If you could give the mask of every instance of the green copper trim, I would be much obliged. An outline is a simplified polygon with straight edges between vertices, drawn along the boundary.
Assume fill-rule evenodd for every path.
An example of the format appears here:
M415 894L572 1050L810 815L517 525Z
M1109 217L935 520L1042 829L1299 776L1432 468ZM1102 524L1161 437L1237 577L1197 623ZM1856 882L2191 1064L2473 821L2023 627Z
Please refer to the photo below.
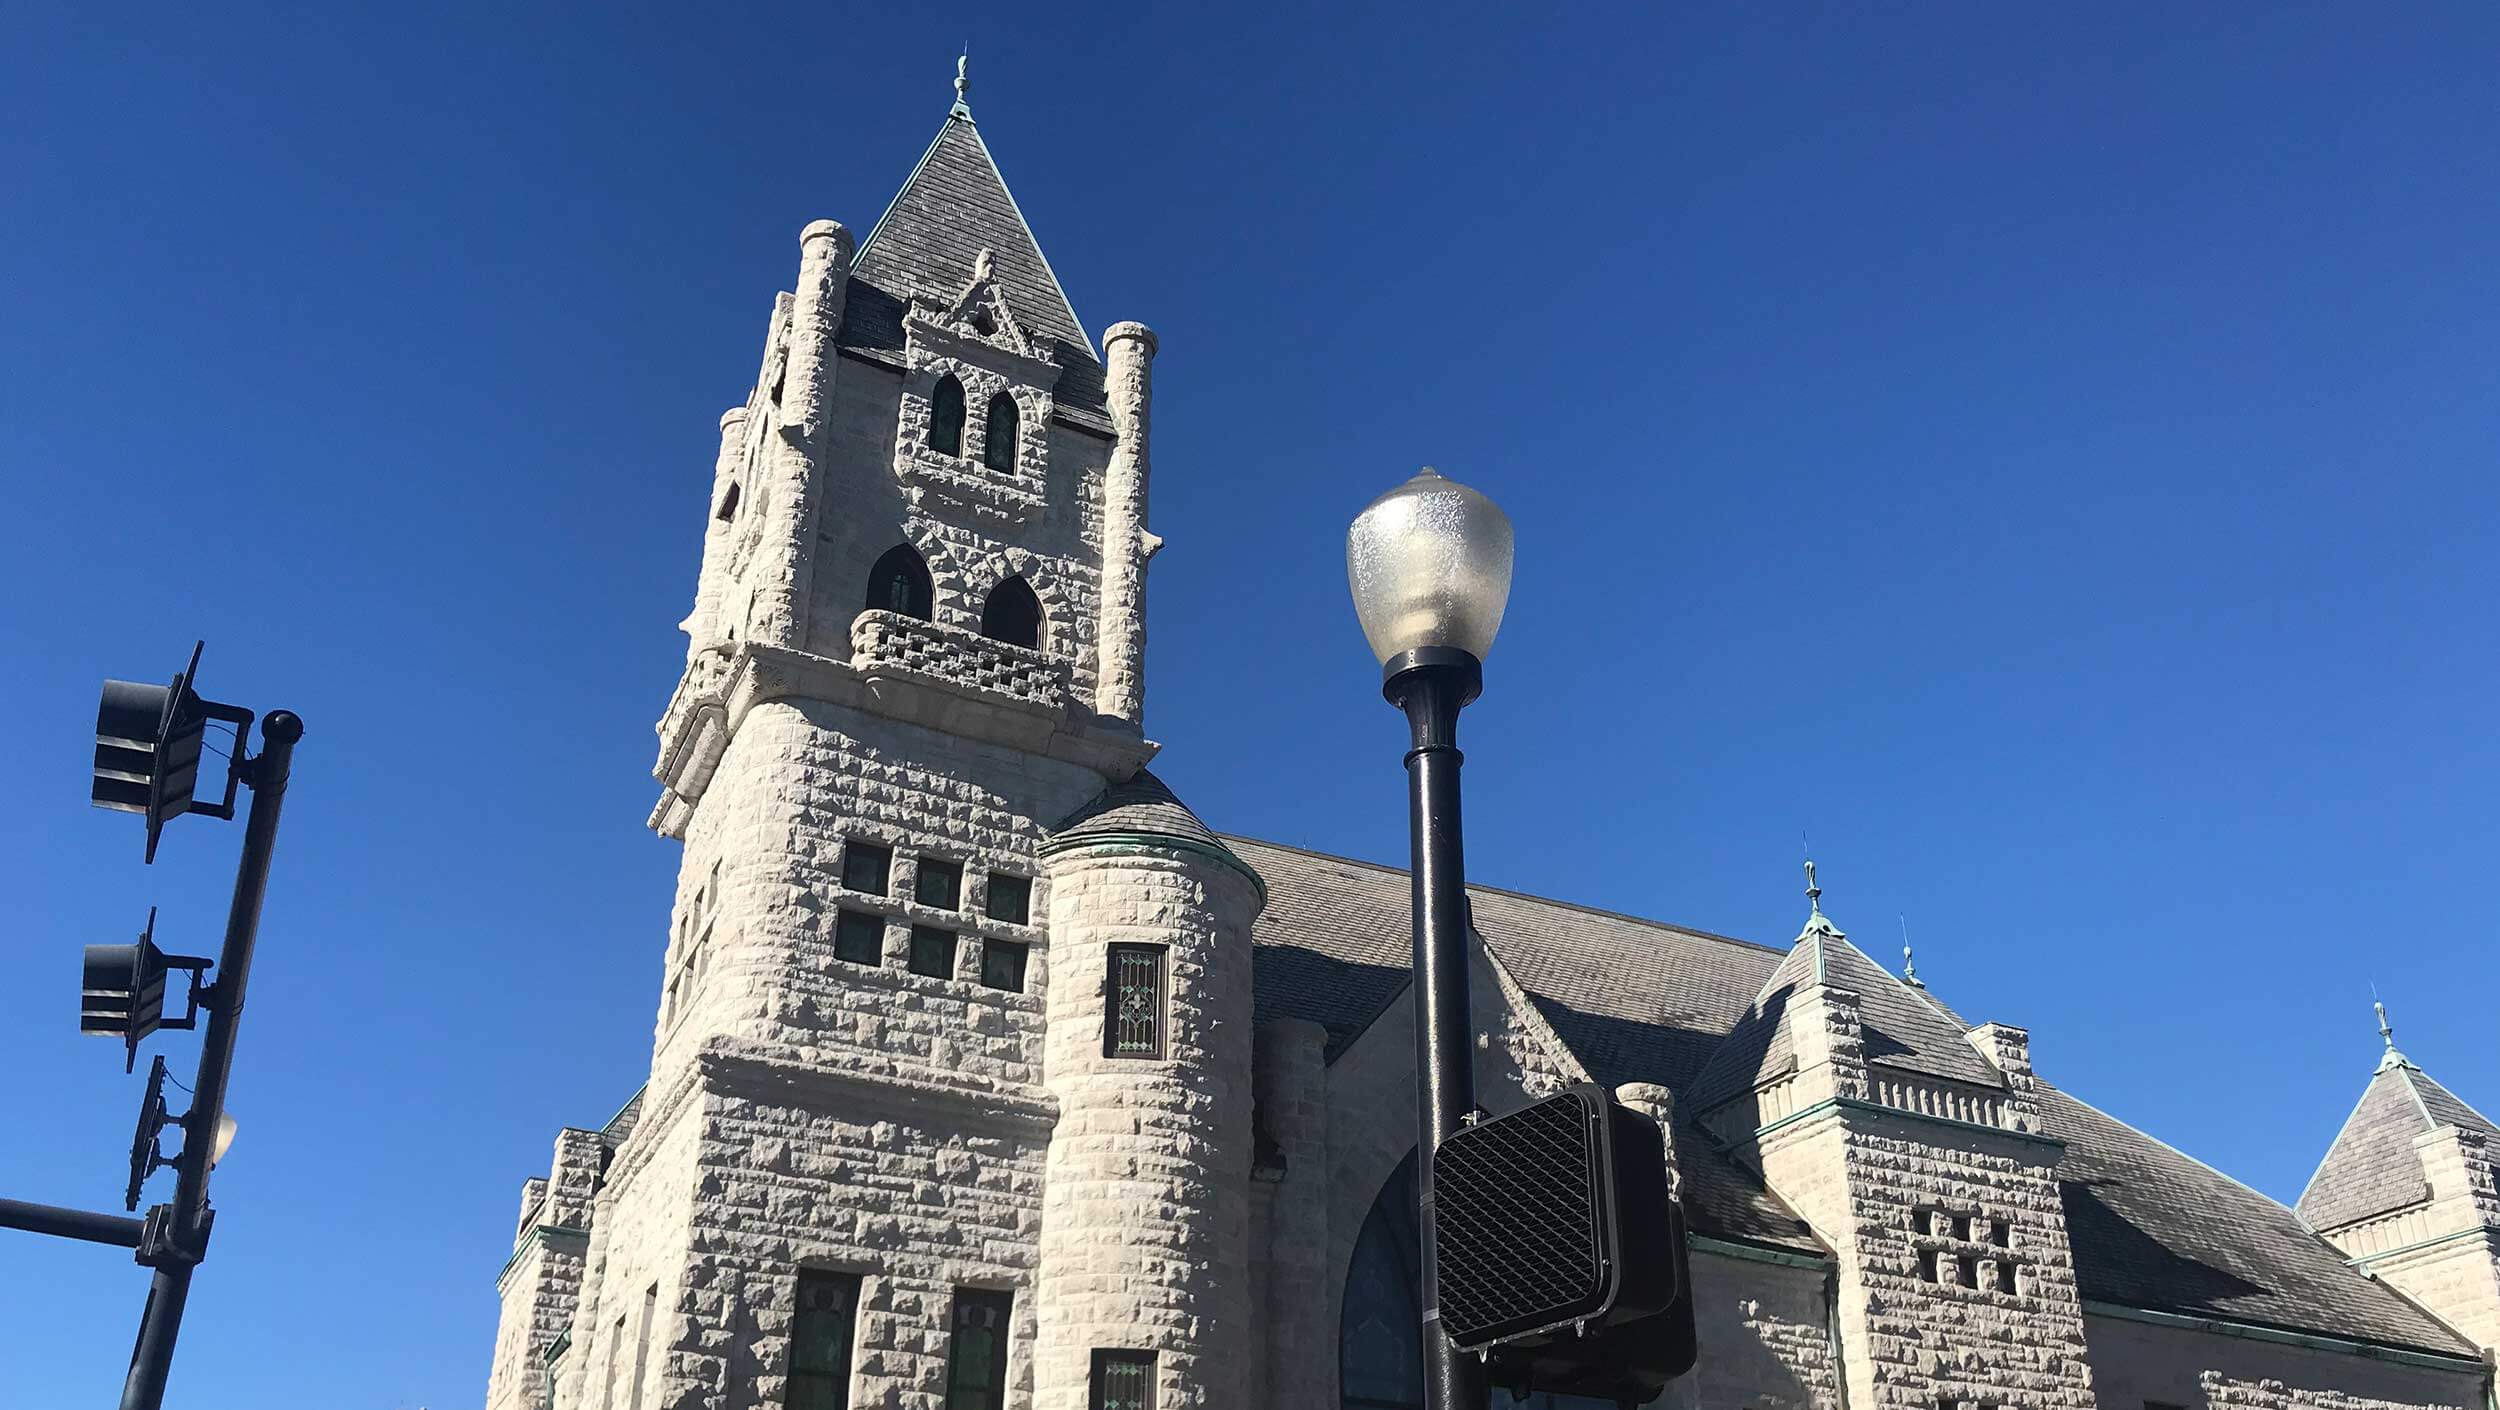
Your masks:
M1835 1264L1829 1256L1804 1254L1727 1241L1695 1234L1687 1237L1692 1250L1745 1261L1823 1271L1830 1271Z
M2087 1300L2080 1305L2086 1315L2337 1353L2421 1367L2481 1373L2489 1369L2479 1357L2462 1354L2437 1353L2340 1337L2294 1331L2203 1316L2160 1311Z
M2491 1230L2478 1226L2375 1253L2345 1260L2355 1268L2365 1268L2371 1264L2405 1254L2473 1238L2487 1237Z
M1228 849L1187 838L1151 833L1108 832L1084 834L1043 843L1036 851L1043 857L1082 853L1101 853L1113 855L1134 855L1177 851L1216 861L1236 871L1252 883L1262 909L1269 898L1263 878Z
M589 1238L589 1231L584 1229L536 1224L519 1239L511 1255L493 1280L498 1289L523 1255L533 1244L543 1239L559 1237L576 1238L585 1241Z
M2044 1145L2063 1150L2066 1142L2044 1133L2017 1131L1897 1108L1858 1098L1832 1096L1758 1128L1754 1135L1757 1140L1790 1125L1833 1109L1854 1110L2022 1142Z

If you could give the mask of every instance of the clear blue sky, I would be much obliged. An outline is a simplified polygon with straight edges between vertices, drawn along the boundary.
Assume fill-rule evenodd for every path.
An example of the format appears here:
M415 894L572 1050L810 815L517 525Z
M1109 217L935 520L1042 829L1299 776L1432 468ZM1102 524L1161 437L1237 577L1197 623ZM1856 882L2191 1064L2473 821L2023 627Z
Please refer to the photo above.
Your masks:
M2028 1025L2050 1078L2281 1198L2294 1197L2367 1078L2375 980L2412 1055L2471 1101L2500 1106L2486 886L2495 838L2495 243L2500 216L2499 12L2486 5L2046 9L2042 6L1579 8L1550 28L1513 6L1438 21L1325 6L1218 23L1183 5L1089 16L1056 4L914 22L889 5L511 13L507 6L19 13L0 59L0 456L11 482L0 576L17 802L0 820L12 898L0 999L0 1195L111 1207L139 1091L107 1046L75 1036L77 946L127 937L153 902L170 947L212 951L240 828L186 818L146 870L135 823L85 807L87 723L102 676L169 674L202 635L210 693L309 721L232 1096L242 1124L174 1378L178 1406L451 1407L478 1403L520 1179L544 1168L555 1126L605 1120L644 1071L676 848L645 832L656 719L678 666L719 410L741 399L809 218L871 225L939 125L967 37L982 128L1088 326L1139 317L1161 331L1149 722L1168 778L1217 827L1373 859L1402 856L1401 738L1343 596L1341 532L1365 499L1429 460L1493 493L1518 524L1518 590L1467 735L1477 879L1783 944L1801 921L1798 833L1810 827L1835 919L1888 961L1906 913L1929 982L1967 1015ZM0 1233L0 1403L105 1404L127 1356L145 1279L115 1251Z

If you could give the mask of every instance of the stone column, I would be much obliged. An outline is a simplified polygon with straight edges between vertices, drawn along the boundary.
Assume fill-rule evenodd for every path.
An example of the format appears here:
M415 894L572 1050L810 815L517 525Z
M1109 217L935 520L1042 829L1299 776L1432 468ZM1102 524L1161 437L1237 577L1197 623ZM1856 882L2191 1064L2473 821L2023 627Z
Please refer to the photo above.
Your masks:
M1098 623L1097 714L1142 726L1145 619L1144 581L1147 561L1159 543L1147 530L1151 385L1150 368L1159 346L1155 335L1142 323L1121 322L1104 331L1108 407L1117 439L1104 480L1102 587Z
M1117 840L1048 855L1051 949L1044 1080L1060 1105L1048 1152L1036 1290L1035 1410L1085 1410L1095 1351L1152 1353L1159 1410L1239 1405L1250 1379L1246 1197L1251 1163L1251 921L1258 907L1254 881L1202 845L1163 847L1158 839L1122 834ZM1163 945L1162 1057L1106 1056L1111 944Z
M817 509L821 495L815 471L829 414L836 357L834 342L840 328L848 274L855 250L851 235L838 221L818 220L802 231L802 262L791 313L782 389L779 436L773 448L769 500L755 507L772 515L765 528L766 542L756 565L756 604L752 630L755 640L796 649L804 647Z
M740 479L749 408L743 405L726 409L720 417L714 479L705 511L705 532L694 608L680 627L688 634L688 664L725 634L722 613L723 580L734 526L716 517L728 487ZM742 500L752 488L740 485Z

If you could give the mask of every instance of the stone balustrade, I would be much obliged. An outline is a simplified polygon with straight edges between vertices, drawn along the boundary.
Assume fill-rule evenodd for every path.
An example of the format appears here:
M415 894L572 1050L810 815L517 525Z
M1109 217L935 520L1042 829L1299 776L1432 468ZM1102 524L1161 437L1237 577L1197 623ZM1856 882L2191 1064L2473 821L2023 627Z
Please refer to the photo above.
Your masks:
M872 609L861 613L852 626L853 666L863 674L893 671L953 684L980 693L1053 709L1065 708L1070 694L1070 674L1066 664L1041 651L988 638L962 628L931 622L889 611Z

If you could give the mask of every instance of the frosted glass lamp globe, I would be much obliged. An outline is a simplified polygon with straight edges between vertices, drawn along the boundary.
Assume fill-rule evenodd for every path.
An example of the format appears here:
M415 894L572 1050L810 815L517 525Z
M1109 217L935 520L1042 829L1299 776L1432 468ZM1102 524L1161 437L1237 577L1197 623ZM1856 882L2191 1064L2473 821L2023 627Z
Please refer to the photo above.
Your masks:
M1371 502L1353 521L1347 537L1347 576L1358 617L1373 652L1383 665L1406 653L1429 648L1456 649L1480 660L1488 653L1504 616L1513 568L1513 530L1505 514L1487 497L1426 467L1408 481Z

